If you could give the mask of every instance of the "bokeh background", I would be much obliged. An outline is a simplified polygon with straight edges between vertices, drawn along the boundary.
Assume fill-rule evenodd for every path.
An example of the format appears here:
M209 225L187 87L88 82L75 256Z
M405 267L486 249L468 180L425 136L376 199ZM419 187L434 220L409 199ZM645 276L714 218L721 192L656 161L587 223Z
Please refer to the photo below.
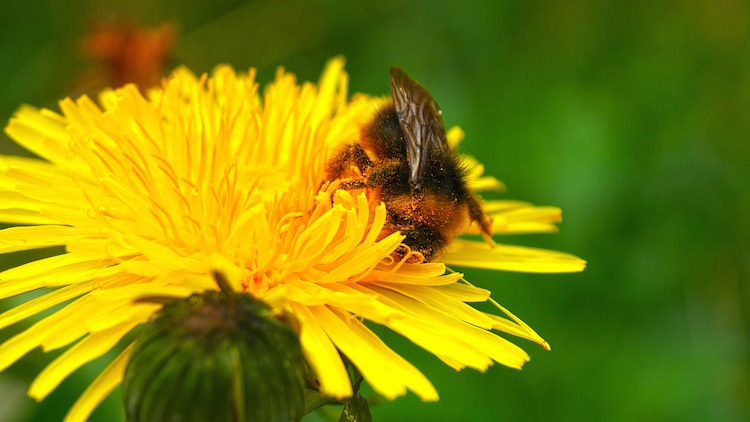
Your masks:
M519 342L533 358L521 372L497 366L482 374L468 370L458 373L393 334L388 341L427 374L442 395L438 403L421 403L413 394L389 403L372 398L375 421L614 420L750 420L750 342L748 338L750 275L750 4L740 0L599 2L586 0L556 1L417 2L271 1L130 1L117 5L94 1L4 1L0 15L0 119L3 125L21 103L55 108L58 99L90 90L84 79L97 63L82 52L81 41L97 22L120 18L150 28L170 21L176 30L169 68L182 63L198 73L209 71L218 63L229 63L239 70L257 66L261 82L269 81L281 64L304 80L316 80L325 61L336 54L346 55L352 91L389 95L388 68L397 63L426 86L440 103L448 126L459 124L467 134L462 151L479 156L489 172L507 183L507 191L497 196L562 207L565 219L558 234L507 238L508 242L573 252L590 262L582 274L542 275L466 270L469 281L492 290L494 297L535 328L553 346L550 353L531 343ZM58 421L106 361L98 361L81 369L41 404L24 396L30 381L53 356L36 351L0 375L0 421ZM118 389L95 413L92 420L107 421L122 419ZM0 257L3 268L35 256L27 253ZM2 134L0 148L3 153L22 153ZM0 330L0 339L6 339L25 325ZM24 298L0 301L0 309L6 309ZM307 420L327 420L321 414Z

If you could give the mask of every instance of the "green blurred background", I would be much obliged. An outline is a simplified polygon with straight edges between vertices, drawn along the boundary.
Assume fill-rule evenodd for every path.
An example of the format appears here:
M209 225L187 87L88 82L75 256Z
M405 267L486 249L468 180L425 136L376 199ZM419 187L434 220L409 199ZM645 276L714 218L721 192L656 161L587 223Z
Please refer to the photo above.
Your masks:
M316 80L326 59L338 54L346 55L352 91L389 95L388 67L398 64L427 87L442 106L447 125L459 124L467 134L462 151L479 156L489 172L506 182L509 188L500 196L562 207L565 219L559 234L507 238L507 242L563 250L581 256L590 263L584 274L540 275L466 270L469 281L492 290L494 297L535 328L553 346L550 353L531 343L519 342L533 358L521 372L497 366L482 374L468 370L457 373L402 339L389 335L387 340L432 379L442 398L438 403L421 403L413 394L392 402L374 403L372 411L376 421L550 420L750 420L750 343L748 333L750 294L750 41L750 4L738 0L597 2L593 1L415 2L381 1L374 4L330 1L133 1L116 5L92 1L11 1L4 2L0 16L0 118L4 123L21 103L56 108L56 100L74 93L74 82L92 63L81 56L80 41L96 20L118 17L149 27L170 20L179 28L171 65L184 64L199 74L222 62L241 70L257 66L261 82L269 81L280 64L306 80ZM79 371L39 405L24 395L31 379L53 356L36 351L0 375L0 420L58 421L105 362L100 360ZM96 421L121 419L118 390L93 414ZM3 269L32 255L2 256ZM3 134L0 152L20 153ZM0 331L2 340L25 326L21 325ZM4 309L22 298L0 302Z

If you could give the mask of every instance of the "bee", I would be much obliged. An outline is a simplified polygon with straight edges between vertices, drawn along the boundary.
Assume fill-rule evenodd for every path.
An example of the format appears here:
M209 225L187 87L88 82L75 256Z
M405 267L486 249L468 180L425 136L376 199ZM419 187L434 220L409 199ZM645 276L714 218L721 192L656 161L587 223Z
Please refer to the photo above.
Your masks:
M368 196L378 199L386 204L387 218L380 238L398 231L406 237L403 242L408 248L401 247L394 252L394 258L401 260L410 250L420 253L426 262L437 257L442 249L471 222L476 222L487 240L492 236L491 225L477 198L467 186L465 171L456 153L448 144L441 110L429 92L398 67L393 67L390 72L392 99L377 111L373 119L362 128L360 142L345 145L328 161L327 176L329 181L338 181L338 188L347 190L366 189ZM408 259L413 263L415 254Z

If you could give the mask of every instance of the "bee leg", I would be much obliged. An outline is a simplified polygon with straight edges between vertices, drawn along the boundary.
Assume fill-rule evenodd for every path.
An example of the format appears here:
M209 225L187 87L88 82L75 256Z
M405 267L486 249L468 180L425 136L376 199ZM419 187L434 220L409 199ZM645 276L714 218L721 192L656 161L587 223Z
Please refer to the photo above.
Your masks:
M367 184L364 178L353 178L349 179L345 179L341 181L337 188L339 189L346 190L363 189L367 187Z
M367 183L364 177L354 177L353 178L339 179L328 182L325 182L321 189L330 194L331 194L338 190L346 190L363 189L367 187Z
M482 234L491 238L492 234L492 230L490 221L484 213L482 209L480 204L475 196L469 193L469 197L467 201L468 205L468 209L469 215L472 221L476 221L480 228Z
M373 163L360 144L355 144L344 145L339 151L328 163L327 170L328 179L333 180L342 177L350 168L353 163L360 171L363 174L373 166Z
M403 164L397 160L387 160L380 163L377 167L373 167L367 178L368 187L373 188L383 186L394 180L401 172Z
M339 179L331 182L327 182L323 190L328 194L330 199L331 205L333 205L334 193L338 190L345 190L347 191L357 189L363 189L367 187L366 182L364 178L357 178Z
M486 243L493 247L497 246L492 238L492 229L490 220L483 211L480 204L475 196L470 193L467 201L468 205L468 210L471 221L476 221L479 226L481 234Z

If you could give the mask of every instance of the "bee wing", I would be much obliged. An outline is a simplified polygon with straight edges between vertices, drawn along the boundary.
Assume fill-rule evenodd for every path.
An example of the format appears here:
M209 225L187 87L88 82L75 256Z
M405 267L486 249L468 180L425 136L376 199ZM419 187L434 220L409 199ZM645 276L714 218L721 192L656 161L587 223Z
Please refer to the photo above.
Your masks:
M401 127L406 137L407 154L411 171L410 181L413 188L420 188L431 151L442 152L448 152L450 148L447 142L442 113L437 103L427 90L414 80L409 77L403 70L397 67L391 67L391 74L392 96Z

